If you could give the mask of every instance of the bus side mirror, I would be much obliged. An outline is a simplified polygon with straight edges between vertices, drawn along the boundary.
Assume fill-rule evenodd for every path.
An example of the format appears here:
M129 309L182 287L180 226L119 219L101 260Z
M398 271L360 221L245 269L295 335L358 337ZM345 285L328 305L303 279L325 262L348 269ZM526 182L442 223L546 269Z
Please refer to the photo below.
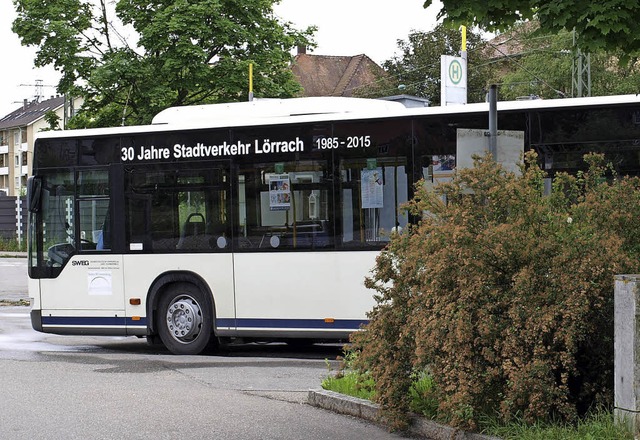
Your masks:
M41 197L42 191L42 178L38 176L33 176L28 179L27 184L27 193L28 211L34 213L39 212L40 208Z

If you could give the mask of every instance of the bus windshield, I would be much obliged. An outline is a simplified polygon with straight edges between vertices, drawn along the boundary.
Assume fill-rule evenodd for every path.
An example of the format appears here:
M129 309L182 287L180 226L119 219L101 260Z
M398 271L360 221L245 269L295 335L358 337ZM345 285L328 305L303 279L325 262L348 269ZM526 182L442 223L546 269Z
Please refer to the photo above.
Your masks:
M56 171L39 175L41 185L37 209L31 209L30 234L30 270L45 277L55 276L77 250L103 250L108 249L109 242L103 231L108 224L108 171L93 171L67 172Z

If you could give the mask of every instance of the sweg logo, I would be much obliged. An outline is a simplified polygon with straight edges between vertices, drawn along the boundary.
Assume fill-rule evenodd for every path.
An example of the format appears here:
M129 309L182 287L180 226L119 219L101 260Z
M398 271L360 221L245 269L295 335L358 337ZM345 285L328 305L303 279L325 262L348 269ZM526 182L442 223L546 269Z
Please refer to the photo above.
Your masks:
M72 261L72 266L87 266L90 264L88 260L79 260L75 261Z

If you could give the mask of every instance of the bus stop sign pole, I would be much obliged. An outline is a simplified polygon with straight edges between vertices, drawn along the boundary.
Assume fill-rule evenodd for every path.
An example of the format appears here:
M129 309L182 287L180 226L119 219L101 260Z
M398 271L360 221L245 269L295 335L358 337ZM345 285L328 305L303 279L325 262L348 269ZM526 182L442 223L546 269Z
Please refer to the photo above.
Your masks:
M489 150L495 162L497 159L497 85L491 84L489 92Z

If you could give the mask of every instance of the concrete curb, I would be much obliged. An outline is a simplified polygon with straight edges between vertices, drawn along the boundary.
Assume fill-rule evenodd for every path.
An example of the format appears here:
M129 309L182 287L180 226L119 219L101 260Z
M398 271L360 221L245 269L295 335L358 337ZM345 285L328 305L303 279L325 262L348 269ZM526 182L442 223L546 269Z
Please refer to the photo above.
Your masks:
M0 251L0 258L26 258L27 256L27 252L16 252L4 251Z
M316 390L310 390L308 394L308 403L313 406L318 407L343 414L361 418L376 423L380 423L379 410L379 405L372 403L367 400L351 397L327 390L320 389ZM408 430L407 434L416 437L437 440L499 440L498 438L475 433L470 433L431 421L418 416L413 416L411 425Z

